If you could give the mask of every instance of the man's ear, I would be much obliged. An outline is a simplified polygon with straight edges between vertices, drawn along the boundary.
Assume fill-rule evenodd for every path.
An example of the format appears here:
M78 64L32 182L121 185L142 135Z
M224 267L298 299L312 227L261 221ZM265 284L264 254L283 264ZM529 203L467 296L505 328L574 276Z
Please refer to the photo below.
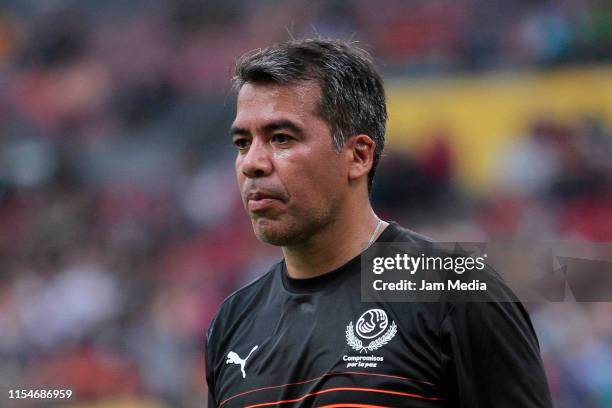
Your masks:
M348 170L348 176L349 184L368 174L372 167L373 163L375 147L375 142L369 136L362 134L351 136L346 142L345 147Z

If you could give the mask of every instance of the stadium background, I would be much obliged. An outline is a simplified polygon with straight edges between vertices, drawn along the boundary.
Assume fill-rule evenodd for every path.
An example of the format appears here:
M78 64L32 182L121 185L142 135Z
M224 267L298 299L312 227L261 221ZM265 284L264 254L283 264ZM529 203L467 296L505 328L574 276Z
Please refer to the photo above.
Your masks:
M234 153L227 134L235 110L229 80L233 60L245 51L289 38L316 34L353 39L372 52L386 78L390 115L387 150L377 177L373 201L379 215L441 240L485 240L493 237L612 242L612 7L608 1L465 0L351 1L170 1L51 1L3 0L0 6L0 324L0 406L8 406L7 388L72 388L79 407L193 407L205 405L203 350L205 329L224 296L262 272L279 257L279 250L257 243L242 208L233 172ZM571 302L530 305L556 407L612 407L612 304ZM18 406L38 406L30 400Z

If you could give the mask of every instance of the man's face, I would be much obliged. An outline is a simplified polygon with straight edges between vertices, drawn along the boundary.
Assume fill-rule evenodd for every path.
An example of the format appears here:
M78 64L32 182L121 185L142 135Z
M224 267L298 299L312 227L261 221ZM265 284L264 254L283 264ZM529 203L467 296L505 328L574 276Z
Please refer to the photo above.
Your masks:
M321 90L315 81L305 81L293 85L245 84L238 93L237 114L230 133L238 150L236 161L236 173L244 205L251 219L256 236L261 240L275 245L288 246L305 242L333 220L341 206L347 183L346 169L341 155L332 146L330 131L327 123L316 114Z

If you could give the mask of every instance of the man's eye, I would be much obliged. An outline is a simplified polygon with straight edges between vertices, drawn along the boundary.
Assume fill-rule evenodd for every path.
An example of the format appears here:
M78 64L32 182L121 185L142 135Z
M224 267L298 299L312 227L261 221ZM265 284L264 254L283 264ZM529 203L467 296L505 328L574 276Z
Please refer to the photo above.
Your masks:
M249 146L249 142L247 139L241 138L239 139L235 139L233 142L234 145L240 150L247 148Z
M278 144L284 144L290 141L290 137L288 135L282 134L276 134L272 136L271 141Z

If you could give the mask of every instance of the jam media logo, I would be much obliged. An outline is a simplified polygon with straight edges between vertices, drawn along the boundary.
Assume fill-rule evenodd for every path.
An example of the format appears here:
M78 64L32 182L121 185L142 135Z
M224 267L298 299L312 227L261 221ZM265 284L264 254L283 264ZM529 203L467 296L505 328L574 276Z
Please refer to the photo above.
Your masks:
M370 309L363 313L357 321L354 328L351 320L346 329L346 336L347 344L355 350L359 352L371 352L385 345L394 337L397 332L397 326L395 322L389 324L389 320L385 311L381 309ZM367 345L363 345L366 340L370 342Z

